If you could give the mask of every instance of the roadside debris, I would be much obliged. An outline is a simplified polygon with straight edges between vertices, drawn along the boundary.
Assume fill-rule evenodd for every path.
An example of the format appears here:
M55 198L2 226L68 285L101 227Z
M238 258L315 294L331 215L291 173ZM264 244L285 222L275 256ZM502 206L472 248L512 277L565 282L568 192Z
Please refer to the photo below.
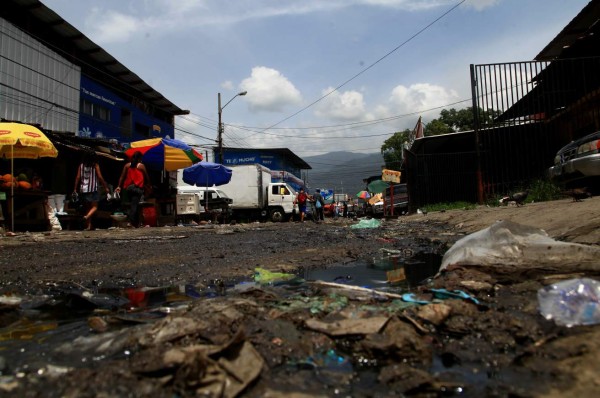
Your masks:
M451 266L495 267L494 271L504 268L509 272L515 272L515 268L527 269L531 268L562 269L567 268L581 270L600 270L600 264L597 260L600 256L600 247L589 246L581 244L556 241L548 236L546 232L540 229L507 221L498 221L489 227L469 235L457 241L446 253L443 257L440 272Z
M589 278L578 278L576 279L571 279L547 286L538 291L538 300L541 314L548 320L554 320L557 324L569 327L577 325L592 325L600 323L600 282Z
M377 228L381 226L381 222L374 218L370 218L372 219L360 219L359 223L350 226L351 229L356 229L373 228Z

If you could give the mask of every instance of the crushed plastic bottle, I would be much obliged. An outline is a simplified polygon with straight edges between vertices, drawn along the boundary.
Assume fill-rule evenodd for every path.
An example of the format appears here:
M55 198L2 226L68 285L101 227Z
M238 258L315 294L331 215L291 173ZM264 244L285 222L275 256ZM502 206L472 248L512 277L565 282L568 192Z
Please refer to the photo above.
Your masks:
M540 312L542 316L549 320L554 320L557 324L569 327L580 325L591 325L600 323L600 282L589 278L576 278L550 285L538 290L538 300Z

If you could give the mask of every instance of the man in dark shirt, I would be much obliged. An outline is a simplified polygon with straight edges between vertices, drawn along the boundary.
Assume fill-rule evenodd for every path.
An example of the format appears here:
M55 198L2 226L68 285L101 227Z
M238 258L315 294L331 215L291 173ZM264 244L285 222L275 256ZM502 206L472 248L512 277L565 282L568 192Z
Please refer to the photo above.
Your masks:
M320 192L320 189L316 189L316 193L313 195L314 203L315 201L316 215L316 220L317 222L322 221L324 221L324 205L325 203L323 198Z

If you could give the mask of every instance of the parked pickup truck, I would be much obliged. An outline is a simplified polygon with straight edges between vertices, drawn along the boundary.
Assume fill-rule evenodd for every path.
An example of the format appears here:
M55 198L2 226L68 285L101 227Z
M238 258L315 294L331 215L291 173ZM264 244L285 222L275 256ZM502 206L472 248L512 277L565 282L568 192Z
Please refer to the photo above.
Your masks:
M405 184L394 184L392 193L392 187L386 188L384 193L385 213L386 216L392 215L392 201L393 203L393 215L400 215L408 212L409 199L407 185Z

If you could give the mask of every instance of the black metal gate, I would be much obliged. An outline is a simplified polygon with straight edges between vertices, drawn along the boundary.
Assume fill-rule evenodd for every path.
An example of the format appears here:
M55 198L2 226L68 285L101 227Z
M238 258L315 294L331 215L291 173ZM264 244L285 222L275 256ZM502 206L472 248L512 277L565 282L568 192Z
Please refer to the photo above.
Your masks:
M527 186L532 180L544 178L547 169L552 165L554 156L558 149L572 140L600 129L600 57L590 57L545 62L540 61L479 65L471 65L471 77L475 130L475 146L477 154L477 196L480 203L489 197Z

